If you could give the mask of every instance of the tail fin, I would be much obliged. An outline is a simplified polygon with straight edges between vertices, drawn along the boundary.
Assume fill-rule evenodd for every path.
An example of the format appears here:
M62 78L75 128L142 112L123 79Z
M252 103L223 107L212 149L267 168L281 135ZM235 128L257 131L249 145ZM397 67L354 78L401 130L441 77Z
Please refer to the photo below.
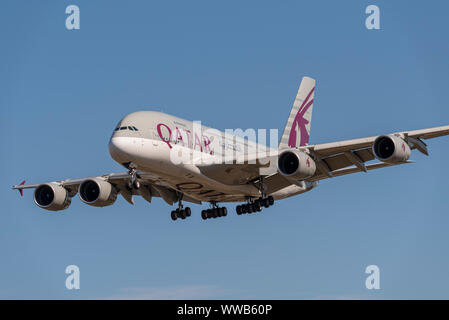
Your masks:
M20 189L20 186L23 186L24 185L26 181L24 181L26 180L22 181L19 185L19 189L18 189L21 196L23 196L23 191L21 187Z
M303 77L292 108L282 137L279 146L279 150L287 148L299 148L297 147L308 145L309 141L312 116L313 105L315 85L315 80L308 77Z

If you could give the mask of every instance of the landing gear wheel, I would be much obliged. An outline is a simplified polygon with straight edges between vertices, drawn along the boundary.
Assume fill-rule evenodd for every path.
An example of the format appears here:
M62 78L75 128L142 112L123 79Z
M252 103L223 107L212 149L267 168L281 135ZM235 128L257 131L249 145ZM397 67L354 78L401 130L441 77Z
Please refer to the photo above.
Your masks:
M242 207L243 206L239 205L237 206L236 207L236 211L237 215L241 215L243 212L242 211Z
M227 208L225 207L218 207L216 203L217 202L211 202L211 206L212 205L210 209L206 209L201 211L201 215L204 220L214 218L223 217L227 215Z
M177 211L171 211L171 218L174 222L178 217L178 216L176 212Z
M182 219L186 219L187 215L186 217L186 213L185 210L180 210L179 213L179 217Z
M251 204L253 214L254 213L256 213L258 208L258 207L254 202L253 204Z
M140 182L136 180L132 183L132 187L136 190L138 190L140 187Z
M271 196L270 196L266 199L268 199L268 202L271 207L274 203L274 198Z
M191 211L190 207L186 207L185 209L185 213L187 217L190 217L191 215Z
M263 199L262 203L265 208L268 208L270 206L269 201L266 197L265 199Z

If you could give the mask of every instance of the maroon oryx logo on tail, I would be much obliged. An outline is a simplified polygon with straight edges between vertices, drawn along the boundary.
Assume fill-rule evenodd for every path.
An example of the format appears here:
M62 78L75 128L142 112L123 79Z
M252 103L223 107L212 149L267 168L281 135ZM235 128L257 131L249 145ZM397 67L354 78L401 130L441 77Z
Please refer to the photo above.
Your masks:
M304 146L308 144L309 140L309 134L305 126L310 122L303 117L307 111L313 103L313 99L309 101L310 98L315 88L314 86L308 94L306 98L301 105L298 111L290 129L290 132L288 144L292 148L300 146Z

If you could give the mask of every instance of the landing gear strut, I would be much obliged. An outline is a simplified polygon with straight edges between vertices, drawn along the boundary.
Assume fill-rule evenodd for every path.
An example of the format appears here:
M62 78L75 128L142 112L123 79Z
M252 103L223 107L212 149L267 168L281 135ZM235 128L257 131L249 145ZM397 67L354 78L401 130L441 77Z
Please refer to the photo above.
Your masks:
M131 168L129 171L130 179L128 185L128 189L130 190L135 189L133 190L138 190L140 187L140 183L137 179L137 173L135 168Z
M191 216L191 209L188 207L187 206L184 210L182 203L182 195L178 202L178 208L175 210L171 211L171 219L174 221L178 219L176 218L186 219L186 218Z
M274 204L274 198L271 196L269 196L265 198L260 198L253 201L249 199L247 204L239 205L236 208L236 213L239 215L249 213L249 214L253 213L260 212L262 211L262 207L268 208L270 206Z
M262 207L268 208L274 204L274 198L271 196L266 196L265 192L265 188L264 183L262 175L259 179L259 192L260 190L261 197L253 201L251 197L247 198L248 203L247 204L239 205L236 207L236 213L239 215L249 213L249 214L262 211Z
M212 203L211 201L212 208L206 210L202 210L201 215L201 216L203 219L204 220L212 218L215 218L227 216L227 208L225 207L218 207L216 202L214 200Z

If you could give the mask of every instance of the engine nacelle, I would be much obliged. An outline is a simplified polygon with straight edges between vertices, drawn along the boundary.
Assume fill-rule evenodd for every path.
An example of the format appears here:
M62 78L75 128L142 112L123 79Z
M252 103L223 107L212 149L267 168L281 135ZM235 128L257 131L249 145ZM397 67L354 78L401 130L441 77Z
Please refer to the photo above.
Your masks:
M71 203L71 198L69 194L68 190L56 183L47 183L38 186L34 192L34 200L35 204L44 209L52 211L56 211L63 210L69 207Z
M281 153L278 158L278 171L283 175L288 178L297 180L306 179L314 175L316 171L316 165L314 160L307 154L298 150L294 149L289 149L291 150L286 150Z
M372 150L376 158L382 162L393 163L403 162L408 160L410 156L411 151L409 146L402 138L392 135L384 135L376 138L373 144Z
M103 180L99 178L92 178L84 181L80 184L79 189L79 196L82 201L87 204L92 206L101 207L112 205L115 201L117 197L117 191L113 185L108 182Z

